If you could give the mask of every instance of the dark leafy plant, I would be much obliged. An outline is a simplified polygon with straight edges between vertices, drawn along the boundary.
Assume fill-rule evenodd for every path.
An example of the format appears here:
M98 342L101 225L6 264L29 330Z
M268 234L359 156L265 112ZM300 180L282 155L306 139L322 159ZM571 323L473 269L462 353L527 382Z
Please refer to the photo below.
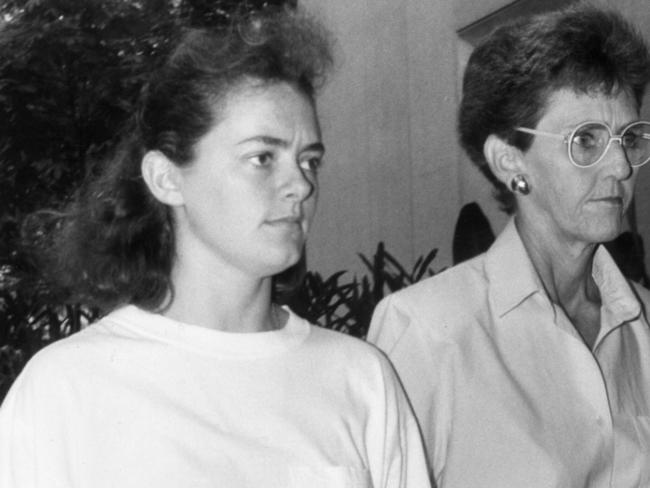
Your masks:
M646 287L650 287L650 278L645 268L645 255L642 237L637 233L633 231L626 231L621 234L614 240L605 245L624 275L628 278Z
M312 322L331 329L348 333L351 325L345 317L346 297L352 285L351 283L342 283L341 279L347 271L339 271L324 279L318 272L307 272L301 285L288 300L287 304L299 315Z
M433 270L430 266L437 253L437 249L433 249L427 255L419 257L410 272L400 264L396 258L386 251L384 243L380 242L371 260L362 254L358 254L370 274L361 278L354 276L351 281L343 282L345 271L339 271L324 279L318 272L307 272L302 284L288 302L289 306L298 314L315 324L362 338L366 336L375 306L388 293L393 292L434 274Z
M462 206L456 225L452 245L453 263L457 264L476 256L486 251L496 239L488 220L477 203L472 202Z

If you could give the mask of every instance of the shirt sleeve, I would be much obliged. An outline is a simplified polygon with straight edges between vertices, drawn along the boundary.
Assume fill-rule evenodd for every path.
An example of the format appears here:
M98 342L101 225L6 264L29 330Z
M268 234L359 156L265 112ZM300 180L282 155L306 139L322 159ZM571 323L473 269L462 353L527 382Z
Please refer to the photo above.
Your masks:
M376 488L426 488L431 486L426 462L426 458L419 430L410 406L397 377L388 361L382 357L382 380L384 384L383 391L384 396L381 400L384 408L376 408L372 416L373 427L369 429L368 438L366 442L370 452L370 459L373 484Z
M71 486L64 477L65 468L55 468L66 465L62 440L65 436L60 413L55 405L58 388L57 384L43 368L33 368L29 362L9 391L0 409L0 488L61 488Z
M430 328L424 327L422 321L430 319L415 316L405 305L396 303L395 296L391 295L385 299L376 307L368 335L368 340L375 344L387 354L399 377L415 414L424 440L431 477L439 487L443 485L444 472L448 441L453 420L454 348L442 338L435 337Z

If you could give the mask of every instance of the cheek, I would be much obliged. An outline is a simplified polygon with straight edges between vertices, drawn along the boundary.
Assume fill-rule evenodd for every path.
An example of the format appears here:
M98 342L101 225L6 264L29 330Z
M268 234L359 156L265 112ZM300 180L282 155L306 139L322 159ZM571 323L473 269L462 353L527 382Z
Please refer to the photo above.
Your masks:
M538 159L535 163L534 170L531 171L532 175L532 189L531 193L535 193L542 206L551 208L556 207L562 203L567 204L572 198L575 193L575 188L572 189L573 185L568 182L571 176L566 174L559 165L550 160Z
M308 200L310 200L314 206L316 206L319 196L320 191L318 179L314 179L312 182L312 189L313 187L312 193L309 198Z
M565 222L575 222L583 212L585 203L595 191L597 182L593 175L572 166L551 165L547 159L545 170L539 171L536 175L534 192L538 193L537 198L537 204L541 207L556 220ZM562 163L571 164L567 161L558 161Z
M544 200L543 205L549 214L553 215L556 220L565 220L575 214L579 207L580 196L576 188L572 188L564 182L556 181L545 184L544 193Z
M308 221L310 224L314 217L316 211L319 194L319 188L317 183L315 183L313 189L312 194L303 203L303 211Z
M594 172L587 169L578 168L571 163L563 151L561 154L555 154L555 158L545 160L540 167L540 172L543 178L543 184L548 186L549 190L557 196L565 200L579 200L584 197L593 190L597 182L597 176Z
M633 169L632 175L628 179L623 181L622 183L626 191L632 194L635 190L639 169L638 167Z
M625 211L627 211L634 197L636 182L636 170L632 177L622 183L625 199Z

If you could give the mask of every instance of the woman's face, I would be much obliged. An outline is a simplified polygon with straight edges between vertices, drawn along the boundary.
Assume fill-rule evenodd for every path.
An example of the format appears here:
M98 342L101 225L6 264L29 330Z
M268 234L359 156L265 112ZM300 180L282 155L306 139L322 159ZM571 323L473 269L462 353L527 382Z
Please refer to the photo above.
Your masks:
M195 160L189 165L180 169L180 185L184 204L175 208L177 244L180 261L185 257L207 265L224 265L257 277L271 276L296 263L300 257L315 209L318 191L317 172L324 150L316 114L312 101L287 83L256 85L246 82L233 89L222 104L217 122L195 147Z
M524 155L526 176L531 186L531 194L519 198L520 218L527 219L527 225L542 226L542 234L569 243L597 243L612 240L620 234L624 215L632 198L637 171L631 168L619 143L614 141L601 161L593 166L585 168L576 167L570 162L567 152L567 146L562 140L540 136L536 136L531 147ZM546 111L536 128L541 131L567 135L579 124L586 121L599 121L607 123L614 134L620 134L621 129L639 118L634 101L629 95L622 92L612 96L578 93L568 89L562 89L552 93L549 98Z

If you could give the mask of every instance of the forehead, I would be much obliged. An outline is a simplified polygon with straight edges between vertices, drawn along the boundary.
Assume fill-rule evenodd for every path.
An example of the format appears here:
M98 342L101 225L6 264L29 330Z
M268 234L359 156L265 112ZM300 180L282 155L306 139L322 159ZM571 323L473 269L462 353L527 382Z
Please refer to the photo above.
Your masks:
M580 92L567 88L562 88L549 93L543 115L538 125L541 128L552 128L557 130L565 128L571 128L583 122L590 121L596 121L605 122L614 130L624 126L638 119L638 113L634 97L622 89L609 94L598 91Z
M306 143L319 141L321 136L313 99L291 84L284 82L263 82L245 81L230 88L221 99L212 105L213 119L211 128L203 137L212 141L219 140L224 144L236 143L255 137L273 137L288 141L296 140Z
M308 105L312 111L315 109L315 104L312 98L295 85L284 81L268 81L249 78L244 78L229 87L215 108L220 114L222 118L227 116L237 109L238 105L254 105L261 104L262 106L273 105L277 106L290 105Z

